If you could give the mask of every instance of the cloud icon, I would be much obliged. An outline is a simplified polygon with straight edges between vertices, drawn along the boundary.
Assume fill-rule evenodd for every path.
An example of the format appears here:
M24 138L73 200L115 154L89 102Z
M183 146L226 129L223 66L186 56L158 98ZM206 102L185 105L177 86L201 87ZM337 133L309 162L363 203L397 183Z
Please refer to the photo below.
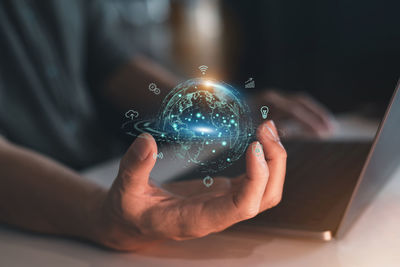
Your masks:
M132 110L130 110L126 112L125 115L126 118L133 120L133 119L138 117L139 116L139 112Z

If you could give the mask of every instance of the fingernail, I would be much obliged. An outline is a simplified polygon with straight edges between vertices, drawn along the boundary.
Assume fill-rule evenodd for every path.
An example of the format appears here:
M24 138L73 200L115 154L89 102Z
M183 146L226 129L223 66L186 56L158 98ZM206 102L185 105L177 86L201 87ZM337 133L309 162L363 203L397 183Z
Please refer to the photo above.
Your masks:
M148 149L148 145L146 141L147 138L149 138L145 136L149 134L144 133L144 134L139 135L137 139L134 142L133 150L136 157L138 159L141 161L145 160L148 156L149 155L150 149Z
M252 151L255 155L257 158L261 158L263 155L263 149L261 145L257 140L256 143L252 145Z
M266 134L268 138L272 140L272 141L279 142L279 138L277 138L272 129L266 124L265 125L266 130L267 128Z

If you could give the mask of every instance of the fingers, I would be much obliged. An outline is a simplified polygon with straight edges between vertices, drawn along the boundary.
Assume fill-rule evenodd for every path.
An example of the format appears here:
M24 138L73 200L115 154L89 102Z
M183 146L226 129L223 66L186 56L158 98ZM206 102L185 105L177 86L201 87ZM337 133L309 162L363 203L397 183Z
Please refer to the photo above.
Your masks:
M294 100L290 100L286 106L287 108L286 112L305 128L307 130L319 136L324 136L328 130L328 128L320 118L320 115L304 107L304 105Z
M260 126L258 132L261 144L258 142L251 143L246 152L246 162L247 174L239 178L240 184L237 191L230 196L226 195L218 198L211 199L202 205L201 211L202 217L207 218L207 222L202 226L206 229L212 229L216 231L220 231L237 222L251 218L255 216L260 212L277 204L281 199L286 167L286 154L285 150L277 137L277 133L276 129L271 121ZM264 131L269 127L268 134Z
M301 105L307 110L315 115L315 118L319 120L321 127L326 128L324 129L331 132L334 128L334 122L333 115L324 107L317 102L312 98L304 94L301 94L294 97L294 100Z
M273 91L269 91L265 96L267 101L270 101L277 110L288 115L293 118L305 128L311 132L320 136L323 136L330 133L333 129L332 116L329 115L329 112L310 98L304 95L290 96L286 96Z
M259 213L263 197L268 180L269 173L267 164L265 160L262 145L258 142L253 142L248 148L246 154L247 174L240 178L241 182L237 191L229 194L225 194L217 197L207 199L204 203L201 203L199 208L194 205L190 208L185 208L190 215L184 215L180 217L189 218L196 218L196 222L199 227L195 229L195 233L185 235L198 237L209 233L221 231L237 222L251 218L255 216ZM188 199L185 201L196 201L196 199ZM181 212L182 215L187 212Z
M238 208L241 217L245 219L253 217L258 214L260 207L262 198L264 194L265 188L268 181L269 173L268 167L265 160L264 155L263 148L259 142L252 142L248 148L246 154L246 165L247 175L243 177L243 182L237 193L233 197L235 206Z
M273 136L277 136L276 129L270 122L259 127L262 129L264 125L269 125L271 133L266 141L264 135L259 141L263 140L263 145L258 142L253 142L248 148L246 152L246 161L247 173L239 179L241 184L233 191L223 194L221 192L213 195L209 194L204 194L194 195L184 198L168 198L168 201L164 201L152 215L154 217L149 221L161 221L170 223L156 224L160 228L155 231L159 235L179 240L204 236L213 232L221 231L226 228L237 222L251 218L267 208L273 206L275 202L280 199L282 192L283 181L285 174L285 151L278 140ZM187 191L191 188L179 188Z
M263 211L276 205L281 201L282 194L286 171L286 161L287 155L285 150L279 139L278 133L273 121L267 121L267 122L259 126L257 130L257 137L260 141L264 149L264 152L268 167L269 171L269 177L264 194L262 199L260 211Z
M149 175L155 164L155 158L156 157L152 156L157 154L157 146L153 137L149 134L145 133L138 136L129 148L122 159L121 159L119 172L118 179L121 179L124 186L127 189L126 187L135 187L135 191L139 187L148 184Z

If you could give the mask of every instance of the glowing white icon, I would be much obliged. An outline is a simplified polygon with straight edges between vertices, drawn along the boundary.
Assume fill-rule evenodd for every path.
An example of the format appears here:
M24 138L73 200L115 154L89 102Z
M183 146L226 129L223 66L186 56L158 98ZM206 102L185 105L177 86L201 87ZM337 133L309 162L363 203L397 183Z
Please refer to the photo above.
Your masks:
M245 88L255 88L255 80L253 78L249 78L245 83Z
M150 83L148 89L149 87L149 90L153 92L157 95L160 94L160 90L155 83Z
M153 153L153 159L157 159L158 158L163 159L163 155L164 156L162 152L158 153L160 154Z
M257 144L255 144L252 146L253 152L257 157L260 157L261 156L263 151L262 152L261 146L258 142Z
M261 114L263 119L267 119L267 118L269 112L269 108L266 106L262 106L260 109Z
M202 74L202 75L206 75L205 74L208 69L208 66L202 65L198 67Z
M133 120L133 119L138 117L139 115L139 113L138 112L133 110L130 110L126 112L125 115L126 118Z
M213 178L209 177L211 176L205 176L207 177L203 178L203 183L206 187L210 187L213 183Z

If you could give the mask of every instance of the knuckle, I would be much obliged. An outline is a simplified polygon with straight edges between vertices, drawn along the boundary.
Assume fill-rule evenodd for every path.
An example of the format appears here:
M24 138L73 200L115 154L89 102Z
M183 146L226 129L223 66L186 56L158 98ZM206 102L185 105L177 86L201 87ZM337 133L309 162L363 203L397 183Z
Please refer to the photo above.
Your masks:
M179 226L173 237L174 240L185 240L189 239L198 238L205 236L208 234L206 225L199 225L197 221L192 217L191 218L186 215L183 209L180 209L178 214L178 218L177 225Z
M269 91L266 91L264 95L266 99L267 98L268 99L277 95L276 91L272 90L267 90Z
M293 96L294 99L302 100L304 99L308 99L309 97L307 93L303 92L297 92L299 93L295 93Z
M282 159L286 159L287 157L287 151L283 148L281 148L278 153L279 153L279 155Z
M186 229L181 231L177 236L172 239L177 240L184 240L196 238L200 238L205 236L209 233L207 233L200 229L192 228L190 229Z
M280 146L275 146L277 147L273 150L274 158L285 160L287 159L287 153L285 149L284 150L283 145L278 145Z
M176 241L183 241L189 239L182 236L171 236L170 239Z
M200 230L193 230L192 232L191 230L190 236L194 238L200 238L207 235L208 234Z
M276 90L268 90L264 95L264 99L271 102L270 105L273 105L275 103L279 103L281 104L285 102L285 98L281 93Z
M258 214L259 209L253 205L252 206L244 207L240 213L241 214L241 218L245 220L253 218Z
M267 207L270 208L277 206L281 201L282 197L282 194L277 194L273 196L268 199L267 203Z
M303 106L302 107L299 103L293 102L295 103L291 103L290 107L288 107L288 113L294 116L295 117L301 118L299 114L304 114L305 110Z

